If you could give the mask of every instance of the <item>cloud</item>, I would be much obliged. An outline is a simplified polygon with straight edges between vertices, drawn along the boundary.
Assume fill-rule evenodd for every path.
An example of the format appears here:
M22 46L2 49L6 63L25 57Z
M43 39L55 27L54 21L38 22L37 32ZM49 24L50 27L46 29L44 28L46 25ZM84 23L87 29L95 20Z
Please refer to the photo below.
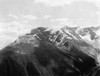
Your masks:
M4 27L7 27L8 24L6 23L0 22L0 49L1 49L6 46L12 42L16 39L16 36L9 35L8 37L8 34L5 33L10 33L10 34L15 30L13 29L9 29L13 31L11 32L12 31L7 31L9 30ZM9 28L11 28L10 26Z
M17 37L23 34L30 32L30 31L32 28L32 26L23 24L19 22L15 21L11 22L7 22L9 23L5 22L7 23L3 22L0 22L0 36L4 36L3 35L13 38L14 36Z
M70 4L74 1L85 1L94 3L97 7L100 7L100 0L35 0L35 3L41 3L41 2L45 4L47 6L54 6L52 7L59 6L64 6L66 4Z
M35 0L35 3L40 3L41 2L45 4L45 5L56 6L63 6L65 4L69 4L74 0Z
M45 15L44 17L45 19L54 17L51 15Z
M19 17L13 14L11 14L7 15L16 19L19 19Z
M97 7L100 7L100 0L83 0L81 1L86 1L94 3ZM79 1L81 0L76 0Z
M50 20L53 21L58 21L63 22L64 21L68 21L68 18L58 18Z
M13 21L11 22L0 22L0 49L1 49L6 46L8 45L18 38L19 36L27 33L30 32L31 28L32 30L32 26L23 24L17 21Z
M28 14L30 15L22 15L21 17L25 19L32 20L36 20L37 18L38 17Z

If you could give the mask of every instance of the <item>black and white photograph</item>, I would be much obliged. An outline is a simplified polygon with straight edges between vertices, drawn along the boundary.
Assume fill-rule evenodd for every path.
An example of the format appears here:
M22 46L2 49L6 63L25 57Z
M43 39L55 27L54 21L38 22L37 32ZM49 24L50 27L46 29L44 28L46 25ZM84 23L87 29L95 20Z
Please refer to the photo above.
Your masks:
M100 0L0 0L0 76L100 76Z

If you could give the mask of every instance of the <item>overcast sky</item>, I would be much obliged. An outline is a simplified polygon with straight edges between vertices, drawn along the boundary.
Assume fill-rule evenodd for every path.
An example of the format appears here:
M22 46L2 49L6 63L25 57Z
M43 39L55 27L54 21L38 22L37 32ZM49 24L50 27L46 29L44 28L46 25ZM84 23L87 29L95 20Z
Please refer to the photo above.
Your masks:
M100 26L100 0L0 0L0 48L1 48L10 43L14 40L20 35L24 33L29 32L30 29L40 26L47 26L52 27L57 29L65 25L70 26L78 26L82 27L91 26Z

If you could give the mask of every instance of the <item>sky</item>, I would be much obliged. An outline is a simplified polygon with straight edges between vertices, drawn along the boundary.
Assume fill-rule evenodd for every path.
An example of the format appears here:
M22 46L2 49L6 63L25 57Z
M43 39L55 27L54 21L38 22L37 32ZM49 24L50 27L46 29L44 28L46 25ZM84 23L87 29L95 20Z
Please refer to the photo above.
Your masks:
M22 35L28 32L30 32L30 30L39 26L44 26L52 28L58 29L65 25L73 27L76 26L82 27L93 26L100 26L100 0L0 0L0 49L14 41L14 40L18 38L18 36ZM100 35L99 31L96 33Z

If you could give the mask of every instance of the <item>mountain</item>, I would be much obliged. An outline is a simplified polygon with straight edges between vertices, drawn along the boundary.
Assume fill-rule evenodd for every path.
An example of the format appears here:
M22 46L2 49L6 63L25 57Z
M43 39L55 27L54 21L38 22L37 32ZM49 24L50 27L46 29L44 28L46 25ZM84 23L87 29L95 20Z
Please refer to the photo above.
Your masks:
M100 74L97 74L100 72L99 68L100 69L97 65L98 62L97 62L95 53L97 53L95 48L91 45L85 42L76 32L77 27L75 27L71 28L66 26L57 31L56 30L53 34L52 31L54 29L48 30L48 28L46 27L39 27L31 30L31 32L19 37L19 38L9 45L1 50L0 53L0 76L99 76Z

